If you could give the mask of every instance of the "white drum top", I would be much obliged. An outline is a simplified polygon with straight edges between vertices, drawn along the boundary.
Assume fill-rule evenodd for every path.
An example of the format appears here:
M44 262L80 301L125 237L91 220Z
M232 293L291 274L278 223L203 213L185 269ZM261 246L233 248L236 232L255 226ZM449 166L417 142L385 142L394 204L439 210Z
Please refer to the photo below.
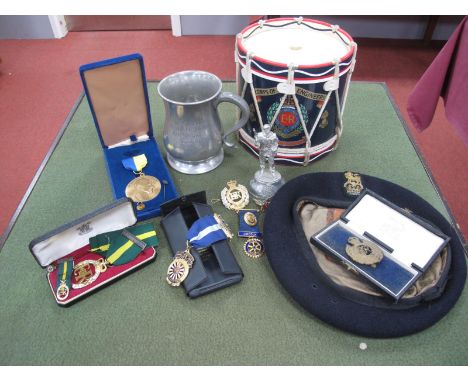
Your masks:
M293 25L282 28L272 28L264 27L263 30L254 32L250 37L243 39L243 44L246 50L254 53L254 55L260 58L284 64L294 63L296 65L317 65L330 62L336 59L340 59L344 56L351 50L351 46L346 46L337 34L330 31L321 32L310 29L304 26ZM349 43L348 38L341 34L344 40ZM323 29L324 25L313 25Z

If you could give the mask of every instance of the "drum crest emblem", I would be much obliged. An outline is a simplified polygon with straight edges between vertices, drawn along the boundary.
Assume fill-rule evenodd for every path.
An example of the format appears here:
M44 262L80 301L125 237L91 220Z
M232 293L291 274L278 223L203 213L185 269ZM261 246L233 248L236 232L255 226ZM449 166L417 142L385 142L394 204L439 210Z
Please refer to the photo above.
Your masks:
M304 134L301 124L301 118L290 96L288 98L284 103L279 112L273 124L272 121L279 107L280 102L276 102L271 105L267 112L267 117L268 123L272 125L272 130L281 138L286 139L296 137ZM300 110L306 126L308 122L308 116L306 108L302 105L300 105Z

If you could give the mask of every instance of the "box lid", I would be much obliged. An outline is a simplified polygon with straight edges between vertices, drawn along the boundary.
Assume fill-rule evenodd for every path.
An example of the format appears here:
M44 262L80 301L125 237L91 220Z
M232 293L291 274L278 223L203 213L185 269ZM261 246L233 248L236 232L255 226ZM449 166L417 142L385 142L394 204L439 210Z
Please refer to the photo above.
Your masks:
M341 218L345 221L347 226L362 235L370 237L382 247L390 251L395 259L407 267L411 267L420 272L426 271L439 253L449 242L450 238L425 221L385 199L369 189L365 189L343 214Z
M86 95L102 146L106 148L129 140L132 141L143 140L153 136L151 117L143 58L140 54L133 54L84 65L80 67L80 74Z
M126 198L122 198L114 202L55 229L31 241L29 245L29 249L41 267L46 267L59 259L76 250L88 244L90 238L101 233L123 229L136 223L137 219L132 201Z

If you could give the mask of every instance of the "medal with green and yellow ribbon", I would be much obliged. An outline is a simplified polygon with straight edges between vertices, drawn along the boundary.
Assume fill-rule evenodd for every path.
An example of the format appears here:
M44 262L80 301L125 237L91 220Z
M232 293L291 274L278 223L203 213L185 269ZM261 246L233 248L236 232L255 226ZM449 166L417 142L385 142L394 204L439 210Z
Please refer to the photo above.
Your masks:
M154 247L158 245L159 240L152 224L144 224L138 226L121 230L104 233L91 238L90 239L91 252L98 254L99 256L91 257L80 262L73 268L72 283L73 289L79 289L91 284L104 272L111 266L117 266L127 264L134 260L147 246Z
M70 289L71 285L71 278L73 267L73 260L63 260L58 265L57 275L56 290L56 294L57 300L62 301L66 300L69 294Z

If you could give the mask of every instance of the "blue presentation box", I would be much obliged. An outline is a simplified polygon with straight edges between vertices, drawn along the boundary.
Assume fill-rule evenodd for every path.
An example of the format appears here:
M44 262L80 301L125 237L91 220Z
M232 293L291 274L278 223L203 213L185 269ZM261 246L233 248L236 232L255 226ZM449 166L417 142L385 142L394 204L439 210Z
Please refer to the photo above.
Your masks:
M442 233L422 219L399 207L370 190L366 189L361 194L359 198L341 215L340 219L329 225L311 237L311 242L335 257L349 268L355 271L382 290L398 300L430 266L441 251L448 243L450 238ZM359 258L353 257L357 250ZM369 255L373 260L369 262Z
M123 167L122 160L129 157L145 154L149 163L141 170L145 175L155 177L161 182L161 191L156 198L144 202L137 211L138 220L144 220L160 215L160 205L167 201L178 197L178 192L156 142L153 131L143 57L139 54L133 54L88 64L80 67L80 73L86 95L104 154L110 182L115 199L125 197L125 190L128 184L139 175Z

